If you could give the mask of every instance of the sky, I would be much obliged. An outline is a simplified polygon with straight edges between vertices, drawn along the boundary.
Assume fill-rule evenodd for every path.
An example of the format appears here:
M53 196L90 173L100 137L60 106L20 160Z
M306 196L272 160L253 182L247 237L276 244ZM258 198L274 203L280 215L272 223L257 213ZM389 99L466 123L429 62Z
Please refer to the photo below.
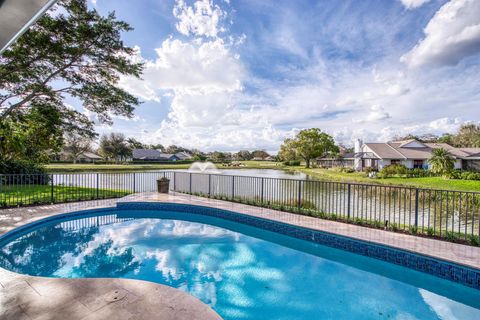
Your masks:
M255 0L95 0L89 4L103 14L114 10L119 18L131 24L134 30L122 36L126 44L136 48L136 55L131 59L145 62L145 70L142 80L122 76L119 86L140 97L143 102L136 110L134 119L116 118L113 126L96 125L98 133L120 132L146 143L172 144L209 151L217 150L228 151L261 149L276 151L283 140L304 128L317 127L333 136L336 142L349 146L357 137L367 142L385 141L400 135L453 132L464 122L480 122L480 0ZM82 112L81 104L71 103ZM96 116L87 113L94 121Z

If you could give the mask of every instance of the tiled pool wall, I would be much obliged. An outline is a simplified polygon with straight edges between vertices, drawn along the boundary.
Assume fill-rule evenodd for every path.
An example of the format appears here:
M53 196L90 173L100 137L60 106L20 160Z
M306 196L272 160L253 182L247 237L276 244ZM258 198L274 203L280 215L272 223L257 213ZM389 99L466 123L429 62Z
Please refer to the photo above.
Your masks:
M429 274L480 290L480 270L441 260L404 250L338 235L322 231L315 230L276 221L265 219L227 210L209 207L186 204L149 202L122 202L117 204L118 210L159 210L183 212L211 216L249 225L266 230L313 242L324 245L392 263Z

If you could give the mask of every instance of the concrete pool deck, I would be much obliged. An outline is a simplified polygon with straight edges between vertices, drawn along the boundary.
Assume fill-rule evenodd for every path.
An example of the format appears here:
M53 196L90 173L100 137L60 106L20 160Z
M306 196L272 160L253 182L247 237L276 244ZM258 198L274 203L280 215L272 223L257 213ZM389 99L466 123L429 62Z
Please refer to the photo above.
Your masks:
M178 319L221 319L214 311L194 297L175 289L149 282L123 279L57 279L26 276L10 272L0 268L0 319ZM406 250L480 269L480 248L353 225L241 204L182 194L141 193L118 199L90 201L74 203L7 209L0 210L0 235L15 228L42 218L62 213L105 207L113 207L119 202L145 201L178 203L198 205L228 210L336 234Z

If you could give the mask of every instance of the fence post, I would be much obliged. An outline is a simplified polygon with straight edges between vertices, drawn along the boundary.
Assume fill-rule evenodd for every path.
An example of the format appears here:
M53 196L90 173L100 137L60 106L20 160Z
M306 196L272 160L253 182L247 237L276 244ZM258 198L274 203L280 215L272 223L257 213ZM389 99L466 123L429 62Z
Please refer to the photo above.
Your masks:
M264 199L264 179L262 176L261 181L261 202L263 205Z
M298 203L297 205L300 210L301 207L301 199L302 183L304 181L300 180L299 179L298 195Z
M417 187L415 190L415 227L418 227L418 219L419 195L419 190Z
M51 202L53 205L54 201L54 174L51 174Z
M191 195L192 191L192 173L190 173L189 176L189 192Z
M96 176L96 198L99 199L99 173L97 173Z
M208 194L210 198L211 195L211 174L208 174Z
M350 219L351 211L351 184L348 184L348 188L347 203L347 219Z
M232 200L234 200L235 192L235 176L232 176Z
M136 191L136 186L135 188L136 180L136 176L134 171L133 174L133 193L137 192Z
M173 171L173 191L176 192L176 173L177 172Z

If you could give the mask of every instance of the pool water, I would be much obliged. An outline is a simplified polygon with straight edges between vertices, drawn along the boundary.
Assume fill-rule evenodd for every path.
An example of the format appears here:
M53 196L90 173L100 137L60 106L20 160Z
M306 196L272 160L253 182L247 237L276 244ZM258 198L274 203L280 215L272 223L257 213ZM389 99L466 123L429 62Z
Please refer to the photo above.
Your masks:
M216 218L176 212L131 210L133 211L111 211L69 220L50 222L22 233L15 238L7 238L0 243L0 266L12 271L37 276L78 278L87 277L116 277L147 280L178 288L195 296L209 305L225 319L480 319L480 291L399 266L248 226Z

